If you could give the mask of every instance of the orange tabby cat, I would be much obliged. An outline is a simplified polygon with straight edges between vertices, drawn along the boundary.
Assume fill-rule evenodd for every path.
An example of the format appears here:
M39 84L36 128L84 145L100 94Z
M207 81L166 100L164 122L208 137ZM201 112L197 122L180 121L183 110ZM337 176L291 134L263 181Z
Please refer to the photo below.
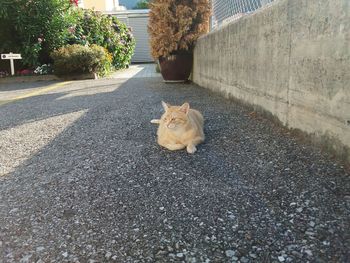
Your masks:
M159 124L158 133L157 131L158 139L158 144L170 150L178 150L186 148L188 153L193 153L197 150L195 146L204 141L204 135L203 128L204 120L202 114L198 111L190 108L189 104L185 103L181 106L172 106L162 101L162 104L165 111L160 120L156 119L150 122Z

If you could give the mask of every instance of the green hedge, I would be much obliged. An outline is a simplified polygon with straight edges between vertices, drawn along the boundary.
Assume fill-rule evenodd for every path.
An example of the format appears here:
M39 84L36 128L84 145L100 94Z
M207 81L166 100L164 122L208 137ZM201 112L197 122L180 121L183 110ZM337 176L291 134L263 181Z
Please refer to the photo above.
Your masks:
M76 20L72 16L72 10L74 10L69 0L30 0L18 0L14 1L4 0L0 2L0 53L6 52L21 53L23 58L21 62L28 67L34 68L43 62L45 63L50 61L39 61L41 60L49 60L48 53L54 49L66 44L66 40L68 36L68 26Z
M0 0L0 53L9 53L7 52L21 53L23 58L20 62L27 68L33 69L42 64L52 63L52 59L50 55L52 51L68 44L75 44L90 45L95 44L106 48L112 56L112 63L116 69L127 67L130 63L133 53L135 45L135 41L129 29L114 17L109 16L90 10L83 10L77 7L69 0L18 0L14 1L6 0Z
M69 29L70 34L67 40L68 44L80 44L84 45L89 44L96 44L105 48L112 54L113 58L112 64L116 69L125 68L130 64L135 46L135 40L131 32L124 23L122 23L115 17L104 15L99 12L89 10L75 9L75 15L77 19L76 23L71 25Z
M51 55L54 60L54 74L61 76L74 75L86 73L96 73L101 76L108 74L110 72L111 68L112 57L107 50L102 47L96 45L86 46L76 44L72 45L68 45L60 48L54 51Z

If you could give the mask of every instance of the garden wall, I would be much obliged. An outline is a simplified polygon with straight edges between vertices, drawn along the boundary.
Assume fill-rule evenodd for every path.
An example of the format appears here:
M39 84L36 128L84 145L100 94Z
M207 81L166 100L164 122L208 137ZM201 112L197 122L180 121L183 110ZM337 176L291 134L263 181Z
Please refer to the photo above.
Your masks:
M277 0L274 4L255 13L244 17L206 35L198 40L194 53L193 81L201 86L214 90L235 98L273 115L289 128L300 130L309 134L313 141L320 143L329 150L350 163L350 0Z

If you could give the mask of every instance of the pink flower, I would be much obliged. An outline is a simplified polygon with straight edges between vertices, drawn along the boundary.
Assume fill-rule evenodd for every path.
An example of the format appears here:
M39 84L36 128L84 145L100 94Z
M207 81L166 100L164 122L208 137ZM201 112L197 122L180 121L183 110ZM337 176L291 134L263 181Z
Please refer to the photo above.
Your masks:
M76 28L74 27L76 26L72 26L68 28L68 31L73 34L74 33L75 33Z
M43 41L43 39L39 37L38 39L38 43L41 44Z
M22 69L24 70L20 70L19 73L21 75L26 75L33 74L33 70L27 69Z
M70 3L75 5L78 6L78 2L80 1L77 0L70 0Z

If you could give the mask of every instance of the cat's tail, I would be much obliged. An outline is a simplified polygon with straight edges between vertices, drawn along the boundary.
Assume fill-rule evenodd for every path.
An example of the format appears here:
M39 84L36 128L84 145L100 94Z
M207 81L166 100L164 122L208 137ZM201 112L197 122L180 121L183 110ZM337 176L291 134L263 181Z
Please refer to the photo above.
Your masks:
M152 121L151 119L151 123L156 124L160 124L160 120L158 119L153 119Z

